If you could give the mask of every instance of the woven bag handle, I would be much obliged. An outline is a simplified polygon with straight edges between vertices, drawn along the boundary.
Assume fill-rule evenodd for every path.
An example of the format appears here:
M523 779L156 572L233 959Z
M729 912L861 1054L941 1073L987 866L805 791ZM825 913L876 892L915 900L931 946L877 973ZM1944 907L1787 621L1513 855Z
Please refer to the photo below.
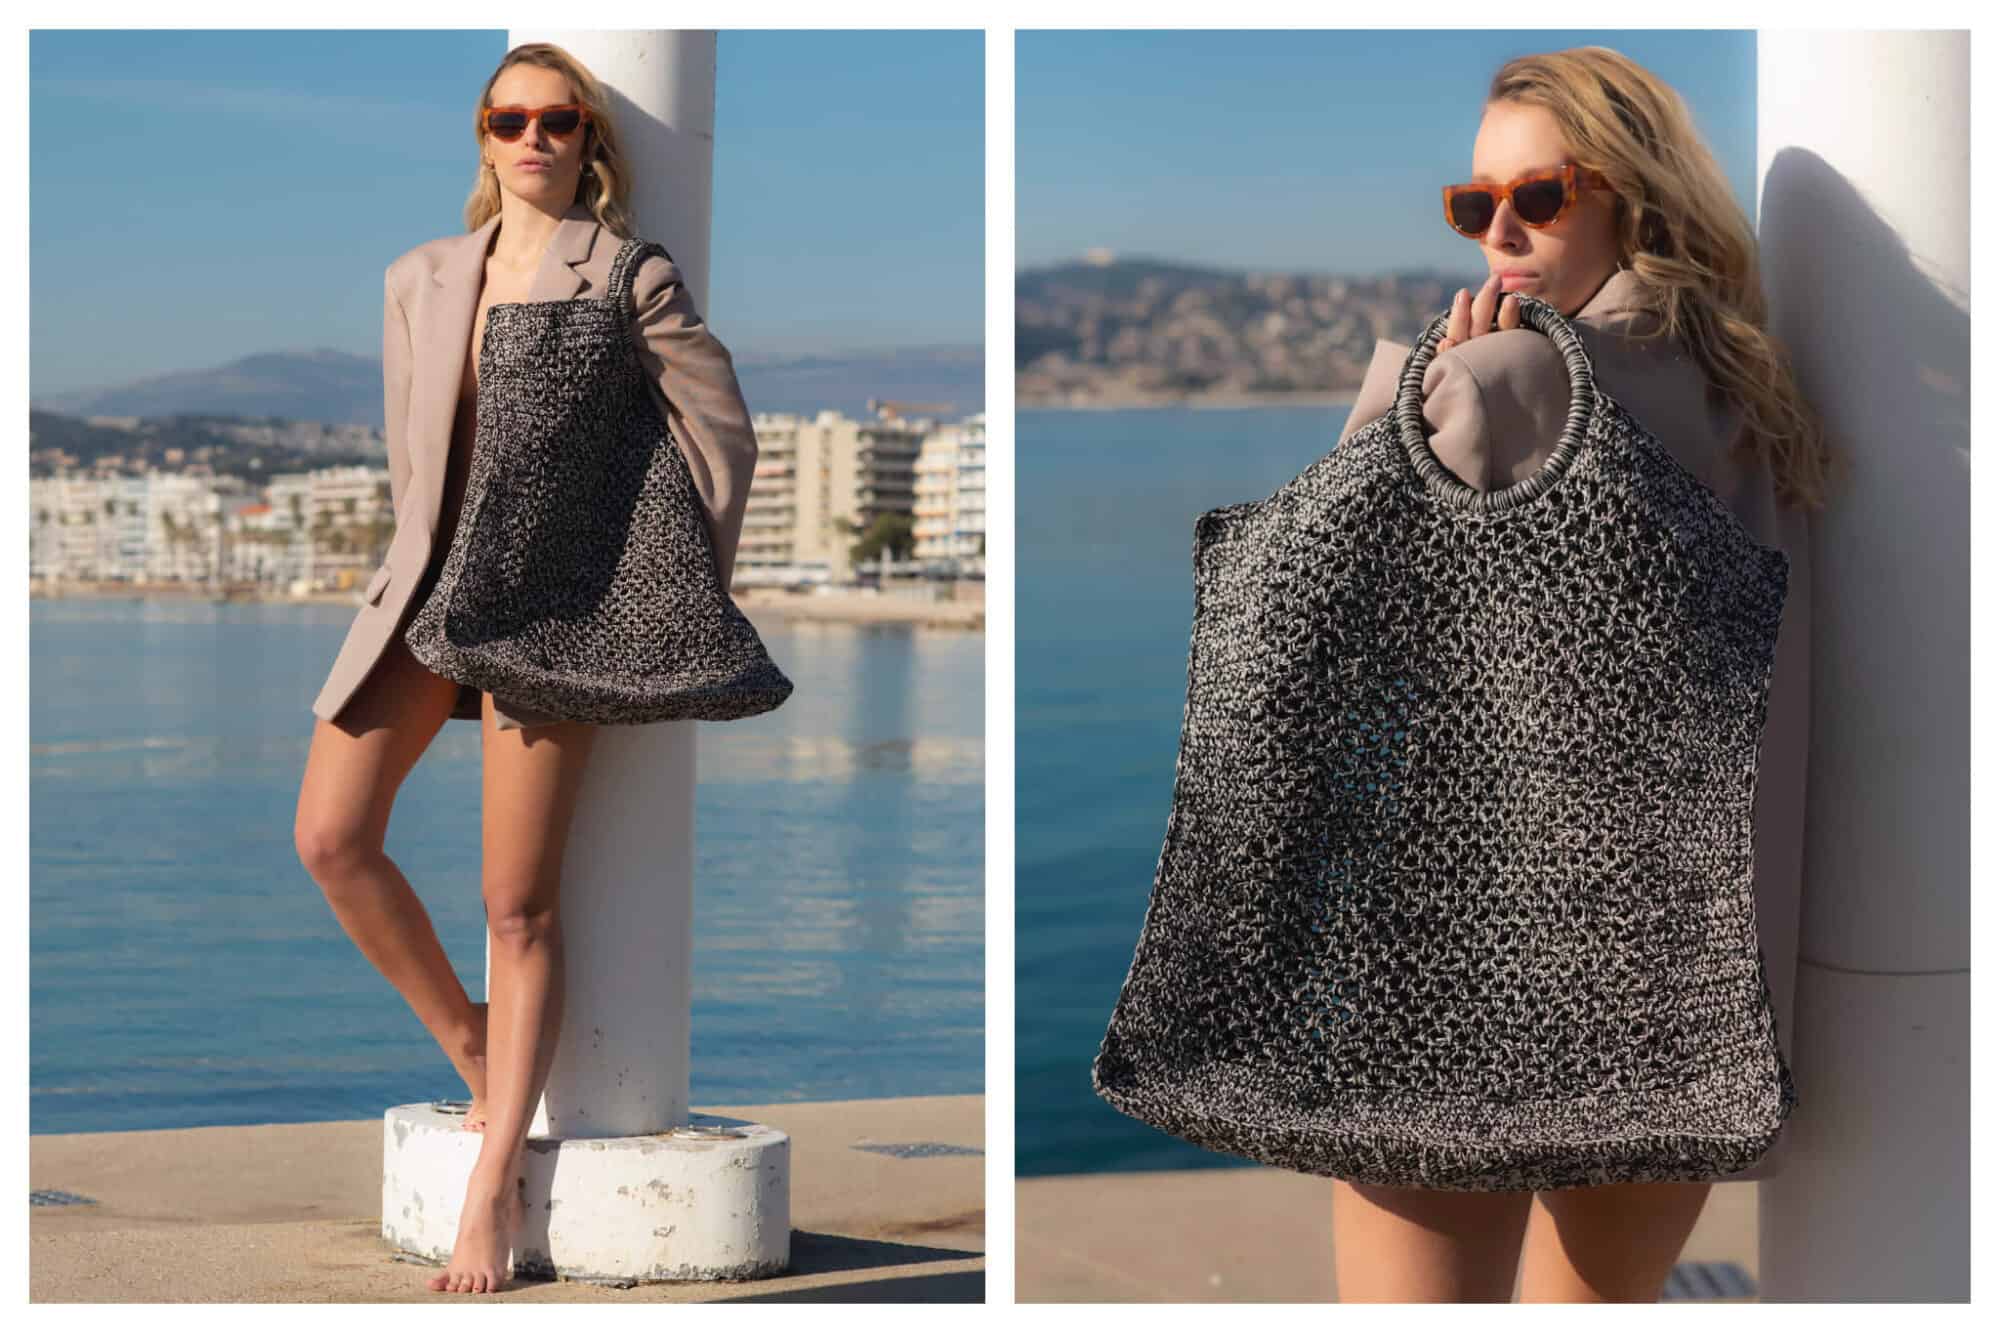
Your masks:
M622 309L631 310L630 291L638 269L647 255L657 253L671 262L671 256L660 243L635 237L627 238L614 258L607 280L607 295L619 300Z
M1423 430L1422 398L1425 373L1449 324L1449 310L1433 319L1414 345L1402 372L1394 409L1401 438L1415 472L1431 495L1453 507L1481 513L1513 509L1538 497L1565 473L1582 447L1585 429L1596 407L1594 368L1570 321L1552 305L1537 296L1517 293L1521 326L1542 332L1555 343L1567 366L1571 398L1561 437L1544 466L1535 475L1498 490L1484 491L1466 484L1439 460L1429 446Z

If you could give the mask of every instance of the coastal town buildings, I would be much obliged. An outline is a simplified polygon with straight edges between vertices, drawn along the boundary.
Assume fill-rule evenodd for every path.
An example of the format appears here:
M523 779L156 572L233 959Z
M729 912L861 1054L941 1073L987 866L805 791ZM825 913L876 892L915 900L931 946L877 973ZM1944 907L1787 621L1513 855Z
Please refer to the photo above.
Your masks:
M144 472L76 467L29 479L30 582L247 583L294 591L343 590L360 586L384 556L396 523L386 466L360 463L273 474L256 485L231 476L148 467ZM867 421L826 410L815 415L761 414L755 418L759 456L738 552L737 584L853 583L851 547L883 516L910 523L916 545L910 557L961 577L983 574L984 496L984 417L948 423L886 411Z
M855 577L851 548L872 523L885 516L909 520L916 538L913 559L956 561L956 572L968 574L984 570L978 547L984 524L984 416L952 424L888 414L873 420L855 420L829 410L813 416L773 413L753 417L760 453L737 553L736 582L746 585L809 582L847 583Z

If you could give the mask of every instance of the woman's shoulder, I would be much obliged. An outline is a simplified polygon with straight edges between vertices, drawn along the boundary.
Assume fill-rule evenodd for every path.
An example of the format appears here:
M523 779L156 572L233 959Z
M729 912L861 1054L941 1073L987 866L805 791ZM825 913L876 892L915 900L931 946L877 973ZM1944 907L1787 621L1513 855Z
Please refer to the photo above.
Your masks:
M435 269L453 243L464 239L464 232L430 239L408 249L397 256L385 267L385 281L400 293L408 291L416 278Z
M682 275L670 253L662 243L642 238L639 243L645 247L638 257L633 273L633 289L643 307L648 296L656 294L665 286L682 282Z

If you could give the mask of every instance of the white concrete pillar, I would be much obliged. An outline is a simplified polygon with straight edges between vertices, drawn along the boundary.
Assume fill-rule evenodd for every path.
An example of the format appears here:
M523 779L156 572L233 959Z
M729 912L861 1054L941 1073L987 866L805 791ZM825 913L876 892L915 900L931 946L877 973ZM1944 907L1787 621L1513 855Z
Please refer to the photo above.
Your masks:
M1760 1187L1760 1284L1765 1300L1963 1301L1969 1299L1969 183L1969 40L1965 31L1781 32L1758 34L1759 240L1774 326L1853 475L1827 512L1811 519L1813 708L1804 885L1792 1055L1801 1098L1786 1170Z
M684 1122L691 1106L689 1089L695 758L694 721L599 728L563 866L562 908L568 973L562 1039L530 1133L582 1137L653 1133ZM622 149L633 170L632 215L640 235L665 244L680 268L696 307L705 317L711 218L716 55L713 31L511 30L508 46L550 41L575 55L611 92Z
M696 722L601 727L594 743L562 869L566 977L563 1023L549 1079L531 1124L524 1167L529 1225L514 1247L515 1271L589 1280L744 1278L780 1273L789 1263L789 1138L768 1126L691 1113L689 1081ZM539 40L562 46L593 72L611 94L622 149L635 174L632 213L638 234L670 250L697 308L706 319L717 49L713 31L513 31L507 48ZM426 1106L391 1108L385 1128L384 1231L392 1246L447 1260L478 1139Z

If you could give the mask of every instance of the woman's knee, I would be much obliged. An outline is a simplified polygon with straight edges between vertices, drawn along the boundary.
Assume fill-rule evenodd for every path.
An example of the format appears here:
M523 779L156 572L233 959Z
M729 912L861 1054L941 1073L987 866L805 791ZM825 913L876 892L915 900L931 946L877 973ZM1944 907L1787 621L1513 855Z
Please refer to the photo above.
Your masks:
M555 893L535 885L489 885L483 891L487 925L495 943L518 947L538 945L559 933L560 923Z
M353 873L383 854L383 840L380 832L353 818L302 810L295 821L294 840L295 850L306 871L329 893L353 879Z

